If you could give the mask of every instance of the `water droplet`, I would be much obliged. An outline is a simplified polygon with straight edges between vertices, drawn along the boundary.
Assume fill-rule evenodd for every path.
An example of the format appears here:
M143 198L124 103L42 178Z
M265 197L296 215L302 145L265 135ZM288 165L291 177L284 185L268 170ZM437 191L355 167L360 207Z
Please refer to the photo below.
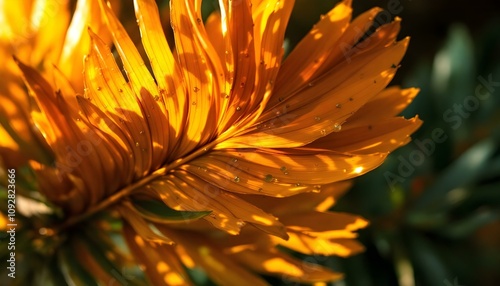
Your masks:
M258 188L258 192L263 192L263 189L262 188Z
M239 183L241 179L237 176L234 177L234 182Z
M282 166L280 169L280 171L284 172L288 171L287 170L286 166Z
M318 193L319 193L321 189L321 185L315 185L313 188L313 192Z
M347 169L344 168L343 171L345 174L347 171Z
M243 221L238 221L237 224L239 227L242 227L246 225L247 224Z
M336 103L336 108L340 108L338 109L342 108L342 104L338 103L337 105Z
M276 116L279 116L277 117L281 116L281 111L276 111L275 115L276 113Z
M263 60L261 60L260 63L261 65L265 65L265 61Z
M320 132L322 136L323 134L323 136L327 135L327 133L326 129L322 129Z
M118 89L119 92L123 92L123 89L119 88L121 89Z
M308 83L309 88L310 87L313 87L315 85L313 84L315 83L312 82Z
M203 21L199 18L196 19L198 20L196 20L198 24L202 22Z
M269 183L273 182L274 177L270 174L267 174L264 178L265 181Z
M240 111L241 109L241 107L239 105L237 108L236 106L236 111Z
M144 135L144 130L143 132L142 130L138 133L142 135L143 133Z
M315 115L314 120L318 122L321 120L321 117L317 116L316 117Z
M159 95L155 95L154 98L155 101L157 101L161 98L160 97Z
M241 86L242 88L245 86L245 82L241 82L240 84L240 88Z
M230 96L228 94L224 93L222 94L224 98L228 99Z
M140 146L139 142L135 142L135 146L138 147Z
M196 106L197 104L196 100L195 102L194 100L192 103L193 106Z
M141 149L142 152L146 152L147 150L144 148Z
M76 118L76 121L80 121L80 118Z
M342 126L340 125L342 124L335 123L333 127L333 131L336 132L342 131L341 130Z
M200 89L198 87L194 87L193 90L194 92L198 92Z
M99 91L102 89L99 85L97 88L98 92Z
M238 162L238 159L237 158L233 158L232 161L234 163Z
M301 185L301 183L295 183L296 188L297 187L300 187Z
M393 63L391 66L391 68L396 68L397 66Z

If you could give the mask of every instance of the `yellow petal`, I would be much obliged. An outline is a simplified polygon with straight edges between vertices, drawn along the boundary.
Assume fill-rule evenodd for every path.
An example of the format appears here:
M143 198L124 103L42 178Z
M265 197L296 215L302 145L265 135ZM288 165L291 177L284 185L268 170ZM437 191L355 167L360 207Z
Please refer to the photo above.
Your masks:
M169 132L168 117L165 105L160 99L160 94L152 76L149 72L134 44L119 21L114 15L112 10L108 7L103 7L103 11L113 37L113 41L123 63L127 76L129 80L129 84L142 111L145 116L143 120L147 123L148 128L141 130L142 137L144 137L149 141L148 145L139 145L144 154L145 152L144 161L149 168L159 168L164 162L168 153L169 137ZM121 78L118 73L119 69L117 68L114 77ZM107 65L110 67L115 66L111 62ZM117 89L111 91L118 95ZM94 38L93 36L93 42L97 42Z
M179 59L179 64L184 67L183 72L187 92L188 112L185 124L185 131L178 143L177 153L181 157L196 147L206 143L211 138L215 131L217 126L221 96L222 77L224 74L223 69L216 52L208 40L202 22L199 7L192 2L194 1L181 0L171 1L171 20L176 43L176 48ZM202 4L198 0L196 4Z
M180 137L185 127L186 105L186 93L180 68L174 58L163 32L159 15L158 8L155 2L150 0L135 0L134 4L141 34L142 42L151 64L158 87L160 101L164 102L165 108L170 114L168 121L170 125L170 132L164 132L169 135L169 141L168 148L165 148L165 152L173 150L176 139Z

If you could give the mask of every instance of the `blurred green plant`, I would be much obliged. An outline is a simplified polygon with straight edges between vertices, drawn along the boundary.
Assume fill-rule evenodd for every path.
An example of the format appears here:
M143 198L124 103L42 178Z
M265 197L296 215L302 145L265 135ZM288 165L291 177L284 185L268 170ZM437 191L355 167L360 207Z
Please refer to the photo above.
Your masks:
M432 61L424 59L404 81L404 86L418 86L422 91L403 114L419 114L425 123L413 138L413 142L393 153L383 166L356 181L355 187L335 207L336 211L355 210L366 216L371 222L371 227L361 232L361 240L367 248L366 252L353 258L329 260L329 264L346 274L345 286L372 285L496 285L500 278L500 170L500 74L500 22L494 22L485 29L484 33L474 41L466 26L458 24L452 25L442 47Z

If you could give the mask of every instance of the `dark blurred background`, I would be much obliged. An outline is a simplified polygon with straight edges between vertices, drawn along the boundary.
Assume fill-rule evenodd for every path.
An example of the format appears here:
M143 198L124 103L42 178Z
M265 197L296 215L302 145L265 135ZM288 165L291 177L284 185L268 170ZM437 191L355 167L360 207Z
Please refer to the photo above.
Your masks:
M472 2L400 0L353 1L354 14L357 15L375 6L399 12L392 15L403 19L400 37L411 36L410 46L392 85L413 86L421 88L420 94L402 115L409 117L418 114L425 124L413 137L414 141L394 152L380 168L356 180L353 189L335 205L334 210L362 214L371 221L370 227L360 232L360 239L366 247L366 252L351 258L316 259L346 274L345 280L330 284L338 286L399 285L451 286L500 285L500 123L500 5L497 1L485 0ZM301 39L311 26L338 1L325 1L297 0L287 36L291 46Z

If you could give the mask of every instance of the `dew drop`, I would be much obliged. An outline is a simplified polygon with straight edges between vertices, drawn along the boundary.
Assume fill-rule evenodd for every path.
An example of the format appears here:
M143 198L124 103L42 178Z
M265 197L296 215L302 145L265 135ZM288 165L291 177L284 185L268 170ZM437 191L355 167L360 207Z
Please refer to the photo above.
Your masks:
M320 192L321 188L321 185L315 185L313 188L313 192L317 193Z
M284 172L288 171L287 170L286 166L282 166L280 169L280 171Z
M195 102L194 100L192 103L193 106L196 106L197 104L196 100Z
M144 135L144 130L143 132L142 130L138 133L142 135L143 133Z
M297 187L300 187L301 185L301 183L295 183L296 188Z
M146 152L147 150L144 148L141 149L142 152Z
M237 224L239 227L242 227L246 225L247 224L243 221L238 221Z
M155 95L154 98L155 101L157 101L161 98L160 97L159 95Z
M336 132L342 131L341 130L342 126L340 125L342 124L335 123L333 127L333 131Z
M263 192L263 189L262 188L258 188L258 192Z
M237 158L233 158L232 161L234 163L238 162L238 159Z
M123 89L119 88L121 89L118 89L119 92L123 92Z
M343 171L345 174L347 171L347 169L344 168Z
M236 106L236 111L240 111L241 109L241 107L239 105L237 108Z
M138 147L140 146L139 142L135 142L135 146Z
M196 19L197 23L201 23L203 21L199 18Z
M336 108L340 108L338 109L342 108L342 104L338 103L337 105L336 103Z
M99 91L102 89L99 85L96 89Z
M315 84L311 82L309 83L308 84L309 87L313 87L314 85Z
M321 135L325 136L327 133L326 129L323 129L320 131Z
M241 179L237 176L235 176L233 180L235 181L233 182L239 183Z
M194 87L193 90L194 92L198 92L200 89L198 87Z
M271 174L267 174L264 178L265 181L269 183L273 182L274 178Z
M261 65L265 65L265 61L263 60L261 60L260 63Z
M317 116L316 117L315 115L314 120L318 122L321 120L321 117Z
M276 116L279 116L277 117L281 116L281 111L276 111L275 115L276 113Z

